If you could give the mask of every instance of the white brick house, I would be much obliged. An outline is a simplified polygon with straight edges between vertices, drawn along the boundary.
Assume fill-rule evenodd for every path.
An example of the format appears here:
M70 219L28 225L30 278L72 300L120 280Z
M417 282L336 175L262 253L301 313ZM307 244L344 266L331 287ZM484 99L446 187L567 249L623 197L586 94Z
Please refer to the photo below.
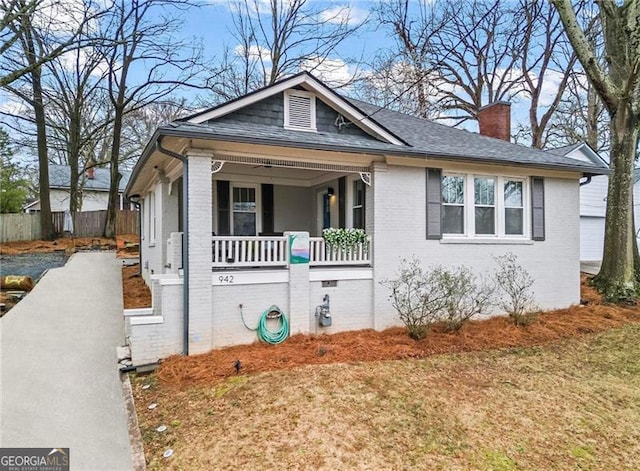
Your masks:
M399 324L382 281L394 276L402 258L417 256L425 266L439 264L468 265L478 273L494 269L494 256L512 251L535 279L536 302L543 308L561 308L579 302L579 181L583 176L602 173L602 166L526 148L501 140L451 128L342 97L309 74L301 73L238 99L159 128L136 165L125 194L142 202L143 238L141 253L144 277L152 288L153 308L126 313L128 335L135 365L150 363L171 354L205 352L217 347L255 341L255 333L243 327L241 312L249 325L255 325L261 312L271 305L279 306L290 321L291 333L317 333L369 328L381 329ZM368 241L346 253L333 253L320 237L325 227L357 227L365 229ZM309 238L309 263L289 263L290 237ZM320 327L314 314L326 294L330 297L332 326ZM509 112L503 103L483 111L483 115Z

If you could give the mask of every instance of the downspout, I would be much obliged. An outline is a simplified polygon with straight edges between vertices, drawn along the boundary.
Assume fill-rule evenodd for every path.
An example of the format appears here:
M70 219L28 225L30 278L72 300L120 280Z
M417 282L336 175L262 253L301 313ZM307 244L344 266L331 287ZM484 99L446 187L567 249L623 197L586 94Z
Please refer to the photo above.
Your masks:
M189 355L189 275L188 240L189 242L188 221L188 159L181 155L163 147L161 143L163 136L159 136L155 144L156 150L163 154L181 161L183 165L182 204L183 205L182 218L183 234L182 249L183 271L184 280L183 287L183 355Z
M586 177L585 175L586 180L585 181L581 181L579 184L580 187L587 185L591 183L592 177L591 175L587 175Z

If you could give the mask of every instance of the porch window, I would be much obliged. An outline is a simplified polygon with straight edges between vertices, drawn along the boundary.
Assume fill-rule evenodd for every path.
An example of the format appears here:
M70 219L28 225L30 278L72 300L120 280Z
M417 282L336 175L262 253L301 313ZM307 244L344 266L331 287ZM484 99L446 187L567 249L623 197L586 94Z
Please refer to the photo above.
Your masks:
M352 227L355 228L365 229L365 188L364 183L361 179L353 180L353 192L352 221Z
M464 234L464 200L465 196L464 187L464 177L457 175L449 175L442 178L442 194L443 214L442 219L443 233L458 234Z
M255 236L257 225L257 210L256 187L238 187L234 186L232 196L233 234L237 236Z

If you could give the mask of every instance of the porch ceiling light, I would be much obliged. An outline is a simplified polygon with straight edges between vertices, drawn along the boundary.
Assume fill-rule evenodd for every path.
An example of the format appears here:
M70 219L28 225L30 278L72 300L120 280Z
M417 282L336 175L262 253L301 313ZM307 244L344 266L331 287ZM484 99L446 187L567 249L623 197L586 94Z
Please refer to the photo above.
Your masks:
M327 192L328 196L334 196L335 192L333 187L328 187L328 191Z

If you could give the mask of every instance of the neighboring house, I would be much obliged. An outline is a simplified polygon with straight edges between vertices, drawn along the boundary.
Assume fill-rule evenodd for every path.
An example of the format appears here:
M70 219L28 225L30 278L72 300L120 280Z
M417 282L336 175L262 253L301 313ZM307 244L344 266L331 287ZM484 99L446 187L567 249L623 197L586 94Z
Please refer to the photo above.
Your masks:
M80 177L82 190L82 202L80 211L89 211L106 210L108 205L110 178L110 168L94 167L86 170L85 174ZM63 165L49 164L49 185L51 212L61 212L70 209L70 179L71 171L69 166ZM119 209L133 209L130 203L126 203L123 193L130 176L130 171L120 171L122 177L119 184ZM40 201L37 200L26 205L23 210L28 213L40 211Z
M143 274L152 291L152 309L126 312L126 330L135 365L149 363L172 354L205 352L217 347L255 341L255 333L243 327L242 315L249 326L254 328L262 311L275 304L287 314L292 334L334 332L368 328L381 329L400 324L383 281L395 277L402 258L418 257L425 268L436 264L467 265L479 274L495 270L495 257L512 251L533 278L537 305L544 309L565 307L579 302L579 182L582 177L606 172L605 166L510 144L509 104L497 103L480 110L480 129L498 139L452 128L340 96L308 73L300 73L256 92L158 128L135 167L125 193L142 204L142 234L141 255ZM365 228L368 240L347 251L329 249L321 238L323 227ZM333 325L322 328L314 314L328 294Z
M608 175L598 175L584 180L580 190L580 261L598 261L602 260L604 241L606 207L607 201ZM555 149L547 151L582 161L608 166L606 161L586 143L579 143ZM636 228L640 228L640 170L636 169L634 180L634 217L636 224Z

